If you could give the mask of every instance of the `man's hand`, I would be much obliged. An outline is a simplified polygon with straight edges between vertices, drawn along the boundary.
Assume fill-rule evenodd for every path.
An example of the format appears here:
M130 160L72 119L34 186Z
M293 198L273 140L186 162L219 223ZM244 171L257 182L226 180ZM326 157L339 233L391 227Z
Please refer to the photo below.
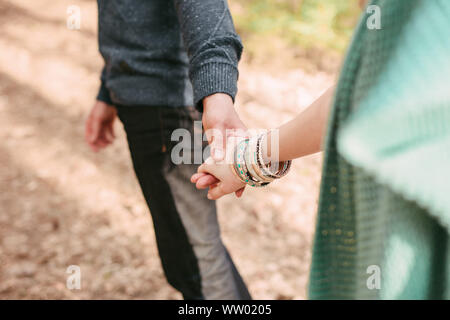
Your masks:
M227 129L240 130L244 133L247 129L240 119L234 108L232 99L228 94L220 93L216 93L203 99L203 124L211 151L211 157L216 161L223 160L225 155L225 145L228 135L233 134L233 132L227 132ZM197 188L202 189L209 186L213 188L218 181L216 178L211 175L204 173L198 173L195 180L196 182ZM244 189L243 188L235 193L239 197L242 193ZM239 134L239 132L234 132L234 134Z
M114 130L114 122L116 118L117 114L116 108L101 101L96 101L86 121L85 130L85 139L88 144L94 152L96 152L112 143L115 137Z
M211 156L215 161L219 161L223 159L225 154L225 144L227 139L227 135L234 134L230 130L236 130L235 133L239 134L238 130L244 133L247 129L240 119L234 108L232 99L228 94L220 93L216 93L203 99L203 124L211 150Z

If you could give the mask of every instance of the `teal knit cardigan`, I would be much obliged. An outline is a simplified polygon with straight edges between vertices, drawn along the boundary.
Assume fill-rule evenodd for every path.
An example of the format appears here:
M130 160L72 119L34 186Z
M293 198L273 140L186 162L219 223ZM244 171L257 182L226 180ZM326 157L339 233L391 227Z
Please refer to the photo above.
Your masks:
M309 298L316 299L450 299L450 87L450 0L374 0L369 4L378 6L381 13L381 29L369 29L366 22L374 12L364 13L355 34L343 67L336 92L326 141L323 173L309 287Z

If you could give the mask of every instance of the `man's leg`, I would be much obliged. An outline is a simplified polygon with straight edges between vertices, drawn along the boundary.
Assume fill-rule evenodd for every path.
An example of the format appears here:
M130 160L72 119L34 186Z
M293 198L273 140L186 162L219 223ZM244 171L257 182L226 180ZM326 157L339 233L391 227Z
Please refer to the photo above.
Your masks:
M118 107L119 115L125 128L135 171L152 215L158 247L164 271L169 283L181 292L185 299L251 299L248 291L222 242L216 212L215 202L206 199L206 192L197 190L190 182L190 177L197 169L198 165L185 164L175 165L171 160L171 151L176 142L170 142L171 133L178 128L186 128L193 134L193 121L201 119L199 114L184 108L136 108Z

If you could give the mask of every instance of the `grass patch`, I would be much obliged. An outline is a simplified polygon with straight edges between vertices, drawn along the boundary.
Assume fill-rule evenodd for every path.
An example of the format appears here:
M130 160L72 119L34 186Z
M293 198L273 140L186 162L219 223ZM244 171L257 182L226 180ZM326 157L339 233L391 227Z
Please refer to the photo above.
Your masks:
M260 63L267 63L277 57L286 60L288 55L291 59L300 58L307 59L316 64L321 64L323 59L331 57L340 56L346 48L361 11L357 0L229 0L237 30L243 39L247 58ZM288 54L281 52L288 49Z

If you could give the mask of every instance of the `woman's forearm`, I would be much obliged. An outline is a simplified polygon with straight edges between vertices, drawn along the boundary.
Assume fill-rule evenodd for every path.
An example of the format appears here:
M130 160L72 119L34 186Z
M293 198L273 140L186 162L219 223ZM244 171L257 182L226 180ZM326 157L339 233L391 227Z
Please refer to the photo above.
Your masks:
M312 154L321 151L323 139L325 135L329 112L335 88L334 86L329 89L306 109L292 120L284 124L278 128L279 141L278 144L278 157L279 161L290 160ZM269 155L274 155L273 151L277 151L272 148L276 146L274 143L277 139L271 139L270 132L268 138L268 145ZM272 140L273 147L271 141Z

